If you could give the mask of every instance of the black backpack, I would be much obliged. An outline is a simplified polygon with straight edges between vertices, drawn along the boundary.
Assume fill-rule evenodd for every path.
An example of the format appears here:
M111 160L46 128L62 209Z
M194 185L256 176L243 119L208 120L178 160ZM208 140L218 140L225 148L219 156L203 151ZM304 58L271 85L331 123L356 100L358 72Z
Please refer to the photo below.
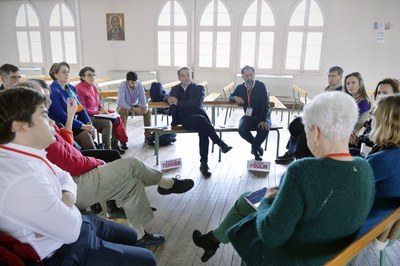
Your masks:
M167 134L163 134L159 135L159 142L160 146L165 146L169 145L174 142L176 141L176 134L174 133L169 133ZM153 133L151 133L151 140L155 141L155 134Z
M168 91L167 93L160 82L153 82L151 85L150 89L149 89L151 101L154 102L161 102L165 99L164 98L168 96ZM168 115L169 113L169 108L157 108L157 112L160 114ZM154 109L153 112L155 111Z

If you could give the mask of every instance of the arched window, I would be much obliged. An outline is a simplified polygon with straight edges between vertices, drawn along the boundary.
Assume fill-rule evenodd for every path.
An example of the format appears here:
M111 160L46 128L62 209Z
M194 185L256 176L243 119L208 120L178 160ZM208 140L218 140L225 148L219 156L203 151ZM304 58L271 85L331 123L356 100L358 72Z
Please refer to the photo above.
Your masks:
M274 48L275 26L275 22L274 15L269 5L263 0L255 0L249 7L246 12L242 21L241 38L240 61L240 66L251 65L258 69L272 69Z
M72 14L70 10L67 5L61 2L56 4L50 15L50 20L49 24L50 28L51 52L53 62L58 62L65 61L71 64L78 64L77 58L76 35L76 25Z
M162 9L158 19L158 32L157 36L158 42L158 66L186 66L188 63L188 26L187 19L182 7L178 1L173 0L167 1Z
M320 69L321 52L324 28L324 18L320 8L315 0L302 0L297 6L292 15L289 23L287 45L285 69L289 70L310 71L316 71Z
M24 2L20 7L17 13L16 20L16 30L18 47L19 55L19 61L22 63L43 63L42 42L40 27L40 23L36 12L30 4Z
M199 29L199 58L198 62L200 67L205 67L228 68L230 65L231 24L231 19L227 9L221 0L212 0L205 9L201 17Z

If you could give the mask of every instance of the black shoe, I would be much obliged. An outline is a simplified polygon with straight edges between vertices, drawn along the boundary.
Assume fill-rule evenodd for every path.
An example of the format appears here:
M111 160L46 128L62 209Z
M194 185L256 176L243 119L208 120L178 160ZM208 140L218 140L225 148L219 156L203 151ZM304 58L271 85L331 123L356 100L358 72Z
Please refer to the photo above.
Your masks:
M126 150L128 149L127 144L123 144L122 146L121 144L121 149Z
M145 231L145 235L141 239L137 240L136 245L136 246L141 247L154 247L162 245L165 241L165 238L162 236L161 235L148 233Z
M108 210L106 213L106 217L109 219L126 219L126 215L124 209L122 208L117 208L110 212Z
M151 209L153 212L158 210L154 207L151 207Z
M211 176L211 172L207 171L209 170L208 164L206 163L201 163L200 168L201 173L202 171L203 176L207 178Z
M179 194L184 193L190 190L194 185L194 181L190 179L183 179L181 180L176 177L171 179L175 180L173 185L170 189L166 189L159 186L158 186L157 190L159 194L163 195L167 195L172 193Z
M216 252L219 247L219 240L217 243L216 241L212 231L204 235L202 235L198 230L194 230L196 231L193 231L192 238L196 246L200 247L204 249L204 253L201 258L202 263L203 262L207 262Z
M148 138L145 138L145 143L146 143L151 146L154 146L155 144L154 140L150 137L146 137Z
M103 209L102 208L100 204L101 203L96 203L90 206L91 213L92 211L94 214L98 214L102 212Z
M121 155L123 155L125 152L126 151L122 149L118 146L112 147L113 150L117 150L120 154Z
M294 159L295 157L295 155L287 151L283 156L278 156L277 159Z
M222 153L226 153L230 151L232 148L232 147L227 145L226 143L222 142L221 142L220 146Z
M279 164L286 165L292 162L293 160L294 162L294 158L293 157L289 158L280 158L278 157L275 161L276 164Z
M258 161L262 161L262 157L257 153L255 156L255 160Z
M259 155L262 156L263 156L264 152L263 148L261 147L259 147L258 150L257 149ZM255 155L254 154L253 149L252 151L251 149L251 154Z

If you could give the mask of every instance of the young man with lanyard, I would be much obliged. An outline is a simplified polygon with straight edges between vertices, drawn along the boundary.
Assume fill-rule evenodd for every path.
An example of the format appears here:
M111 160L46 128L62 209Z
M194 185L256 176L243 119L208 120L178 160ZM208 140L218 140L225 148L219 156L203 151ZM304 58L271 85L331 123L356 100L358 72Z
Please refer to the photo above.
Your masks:
M240 136L251 144L251 153L255 156L255 160L262 160L263 151L261 145L267 137L271 126L269 99L269 97L267 89L264 83L255 79L255 71L253 67L246 65L241 70L242 77L245 82L242 84L238 85L230 97L230 101L236 101L238 104L243 105L244 115L240 120L238 130ZM257 131L255 138L250 131L254 129L258 130Z
M118 93L117 106L118 104L117 112L120 114L124 124L125 130L127 127L127 117L130 115L143 115L144 126L151 126L151 113L148 107L147 99L146 99L144 87L141 82L138 81L138 77L136 72L129 71L126 76L126 81L121 83L119 86ZM145 142L151 145L155 144L151 139L150 132L147 136L145 132Z
M172 119L171 126L176 126L181 123L184 129L196 131L199 135L200 164L200 170L205 177L210 177L211 173L209 172L208 161L209 138L220 147L223 153L226 153L233 148L222 141L216 133L214 128L203 106L203 102L205 95L205 90L203 86L192 83L191 70L187 67L182 67L177 72L180 83L172 88L170 94L164 99L170 106L170 112L172 115Z
M81 265L126 265L134 263L138 265L156 265L156 260L151 251L136 246L137 233L132 229L121 224L110 222L93 215L81 215L78 209L75 205L77 192L77 187L70 175L51 163L46 159L44 149L55 141L54 121L48 117L47 101L45 95L31 89L16 86L12 89L0 93L0 168L2 172L0 179L0 192L2 196L0 200L0 230L33 247L40 258L47 265L58 265L75 262Z

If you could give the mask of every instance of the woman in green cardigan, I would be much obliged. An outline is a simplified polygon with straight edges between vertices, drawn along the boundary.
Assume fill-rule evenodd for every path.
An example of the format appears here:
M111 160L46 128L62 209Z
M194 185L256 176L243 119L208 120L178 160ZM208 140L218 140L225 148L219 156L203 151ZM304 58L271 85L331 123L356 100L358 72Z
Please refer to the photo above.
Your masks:
M217 228L203 235L197 229L193 233L193 242L205 251L201 259L204 263L216 253L220 243L231 243L246 265L321 265L351 242L366 218L373 202L375 190L372 170L364 159L353 157L349 154L348 143L350 135L358 118L358 108L353 98L341 92L330 92L318 95L305 107L303 118L309 148L315 157L298 160L289 166L282 180L279 188L269 188L256 211L244 198L247 192L241 196Z

